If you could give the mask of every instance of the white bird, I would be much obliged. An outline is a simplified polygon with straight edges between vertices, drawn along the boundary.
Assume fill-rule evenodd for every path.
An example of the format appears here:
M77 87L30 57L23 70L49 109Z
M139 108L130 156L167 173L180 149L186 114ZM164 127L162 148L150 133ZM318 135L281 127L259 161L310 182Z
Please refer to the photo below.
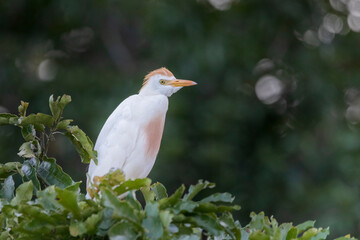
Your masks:
M111 170L120 169L124 172L126 179L134 179L147 177L155 162L160 146L165 121L166 113L168 109L168 97L182 88L182 87L196 85L193 81L177 79L169 70L164 67L153 71L146 75L144 80L143 85L138 94L133 95L124 100L113 112L109 117L102 128L95 144L95 149L98 153L98 162L97 166L92 160L89 166L87 184L94 181L94 177L102 177ZM91 195L88 189L87 199Z

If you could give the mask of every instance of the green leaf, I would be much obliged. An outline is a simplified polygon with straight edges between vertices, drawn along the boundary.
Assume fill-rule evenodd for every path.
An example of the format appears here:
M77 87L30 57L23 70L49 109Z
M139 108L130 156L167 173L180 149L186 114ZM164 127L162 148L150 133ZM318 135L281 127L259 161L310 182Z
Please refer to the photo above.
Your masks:
M46 224L54 224L52 225L58 224L55 218L44 213L42 208L41 207L27 204L24 204L17 206L19 214L20 213L22 213L23 217L28 217L30 218L32 223L30 227L27 229L35 231L37 230L33 228L37 228L41 231L43 226ZM35 222L36 220L36 224L32 224Z
M26 142L21 145L19 149L18 155L19 157L30 158L34 158L35 156L35 154L32 149L32 141L30 142Z
M311 240L315 240L326 239L329 234L330 234L329 227L328 227L324 229L322 229L320 228L317 235L315 237L311 238Z
M194 234L190 233L187 234L176 236L172 239L176 240L200 240L202 239L201 235Z
M355 238L350 236L350 234L348 234L348 235L334 239L337 240L358 240Z
M206 230L209 233L215 236L219 236L222 233L223 229L223 228L217 220L216 217L209 214L200 214L195 216L187 218L190 223L194 223L199 226Z
M205 202L203 203L199 203L195 209L195 211L205 213L212 213L210 212L219 213L228 212L240 210L241 208L240 206L236 205L231 205L227 206L223 205L217 205L210 203Z
M93 181L94 181L95 184L97 184L102 187L112 187L117 186L121 184L125 181L125 176L122 170L121 169L117 169L115 170L110 170L110 172L101 177L94 177Z
M298 234L298 231L296 227L292 227L288 232L286 236L286 240L296 239Z
M117 223L110 228L108 233L110 240L132 240L137 239L137 238L139 234L132 226L132 225L127 222L123 221Z
M92 142L84 132L77 126L70 126L66 129L67 133L65 134L72 142L80 156L83 163L89 163L92 159L97 165L97 154L95 150L93 148L94 146Z
M179 201L178 203L174 205L173 210L175 214L178 214L182 212L187 212L192 213L194 209L198 206L198 203L191 201Z
M7 231L2 231L4 232L0 233L0 240L7 240L11 239L11 236L9 232Z
M102 218L102 216L101 212L99 213L93 214L85 220L85 225L87 234L92 235L90 234L95 234L97 230L97 227L100 222Z
M26 111L29 105L29 103L27 102L21 101L21 106L20 104L18 108L19 114L19 115L24 117L25 115L26 117Z
M23 137L25 140L26 141L31 141L35 140L36 132L34 126L34 125L29 124L31 125L26 125L21 128L21 132Z
M41 191L39 191L37 192L37 196L36 203L41 205L42 207L48 211L53 210L63 209L62 205L56 200L57 196L57 194L55 190L55 186L53 185L51 186L50 186Z
M38 141L36 140L32 141L26 142L21 145L19 149L18 156L25 158L35 158L36 156L37 155L41 153L41 148Z
M251 220L248 227L260 230L263 229L264 226L265 216L264 212L259 212L261 213L257 214L253 212L251 212L250 215Z
M72 221L70 224L69 229L70 235L74 237L82 236L87 232L85 223L80 221L81 222L76 221Z
M0 126L3 125L18 125L18 119L19 119L17 115L12 114L8 113L0 113Z
M159 200L160 208L162 209L167 208L171 206L173 206L179 201L180 201L183 194L185 190L185 186L182 184L175 192L175 193L168 198L166 198Z
M61 98L60 103L59 102L61 109L64 109L67 104L71 102L71 100L72 100L70 95L68 95L64 94Z
M64 94L60 99L60 95L54 102L54 98L53 95L50 96L49 101L49 106L55 121L57 121L60 119L64 109L67 104L71 102L71 96Z
M256 232L252 232L249 237L249 240L270 240L270 236L269 236L263 232L259 231L254 231Z
M145 187L143 187L142 186L141 191L146 202L154 201L155 199L155 193L152 191L151 190L149 186Z
M161 210L159 214L160 218L161 221L164 227L164 228L168 228L171 223L174 216L170 211L166 210Z
M43 132L45 132L45 126L42 124L34 124L33 123L35 130Z
M65 189L71 191L78 193L80 193L80 183L81 185L82 181L77 181L79 182L75 182L71 185L66 187Z
M287 237L290 230L291 231L293 228L293 224L291 223L284 223L280 225L278 229L279 229L280 233L280 238L284 240L286 240ZM272 221L275 221L274 217L273 219L272 217Z
M309 229L305 231L299 239L300 240L315 240L326 239L326 238L329 233L329 228L324 229L320 228L320 229L313 228L309 228Z
M219 220L225 224L225 226L232 229L237 227L234 221L232 214L229 212L225 212L227 213L223 213L219 219Z
M75 192L64 189L56 188L55 189L57 196L57 200L65 209L69 211L73 214L76 219L80 218L80 209L78 205L77 199L77 195Z
M65 188L75 183L74 182L69 175L64 172L61 167L57 164L56 163L55 159L51 158L44 158L37 170L37 174L46 184L51 185L55 185L61 188Z
M31 180L36 190L40 190L41 189L39 179L38 181L36 170L36 165L38 165L37 159L33 158L32 159L24 161L24 162L21 169L24 175L25 182Z
M145 207L145 210L146 216L142 223L142 226L148 230L146 234L148 238L153 240L161 238L164 232L162 221L161 222L159 211L159 203L155 202L148 202Z
M191 185L187 194L184 195L183 199L186 200L190 200L194 197L201 191L207 188L211 188L215 187L215 184L207 181L199 180L197 184L195 185Z
M118 217L124 218L135 223L137 223L140 221L140 217L138 211L132 207L129 203L122 201L119 200L111 191L111 190L104 188L102 188L101 191L102 201L102 205L105 207L111 208Z
M6 199L9 203L13 197L15 188L15 184L12 176L8 176L5 180L4 183L1 184L0 197Z
M56 120L58 119L61 113L61 110L59 106L58 105L60 100L60 96L58 96L56 101L54 101L54 97L52 94L49 99L49 107L54 118Z
M99 236L107 236L109 228L114 224L113 218L113 209L109 208L105 208L101 211L102 215L102 218L97 228L97 230L96 234ZM91 201L90 199L89 201Z
M298 234L300 234L306 230L310 228L314 227L315 221L307 221L305 222L300 224L296 226L297 230L298 230Z
M4 179L13 174L19 172L22 165L20 162L7 162L9 163L1 164L0 165L0 180L3 179Z
M237 223L240 224L237 222L236 224L233 218L231 213L229 212L225 212L220 218L221 223L226 229L231 231L234 239L239 240L241 239L241 231L240 227L237 226Z
M25 202L30 201L33 195L33 185L31 181L29 181L20 185L16 190L16 196L11 201L11 205L15 206L23 202Z
M140 211L144 210L142 208L142 206L139 201L135 200L137 199L133 197L136 197L131 193L130 193L125 197L125 201L129 203L132 207L139 211Z
M229 193L215 193L201 200L200 202L213 202L228 203L232 203L234 199L234 197Z
M151 186L151 190L154 192L157 199L158 200L165 198L167 198L168 197L166 189L163 184L162 184L158 182L156 183Z
M51 127L52 127L54 121L53 120L52 116L48 115L49 114L38 113L36 114L31 114L26 117L21 117L19 120L19 125L24 126L32 124L33 125L37 125L41 124L46 126L50 128Z
M56 127L56 129L66 130L71 122L73 122L73 120L69 119L65 119L67 120L63 120L58 123Z
M151 179L147 178L142 178L144 179L136 179L132 180L130 179L123 182L117 187L113 190L119 195L120 195L126 192L134 190L138 190L142 188L143 187L149 187L151 184Z

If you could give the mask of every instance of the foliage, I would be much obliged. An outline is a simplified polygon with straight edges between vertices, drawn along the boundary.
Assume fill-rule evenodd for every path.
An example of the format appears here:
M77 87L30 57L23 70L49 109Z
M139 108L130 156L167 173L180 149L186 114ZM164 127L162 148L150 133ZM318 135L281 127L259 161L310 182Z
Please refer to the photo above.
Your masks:
M234 221L231 211L240 209L235 205L230 205L234 198L229 194L215 194L196 201L189 198L189 196L195 197L198 192L215 185L208 182L201 181L189 188L188 192L184 195L185 189L183 185L172 195L168 197L165 187L160 183L150 184L149 179L141 179L134 186L130 179L117 186L124 189L126 185L133 185L134 190L141 190L146 201L144 209L139 201L134 198L131 192L123 199L118 199L119 193L109 186L100 186L101 193L93 200L86 200L79 190L79 183L64 189L54 186L50 186L43 190L37 192L35 200L32 200L33 185L31 181L25 182L17 188L15 197L11 199L2 199L0 219L2 232L0 239L103 239L106 235L111 239L200 239L205 236L209 239L241 239L245 240L286 239L297 239L306 240L325 239L330 229L314 228L314 220L295 226L289 223L279 225L274 218L265 217L263 213L258 214L252 213L250 223L243 228L238 221ZM106 179L112 181L111 176Z
M152 184L150 178L127 180L121 170L116 170L96 179L90 187L94 199L86 199L80 190L80 182L75 182L56 163L55 159L46 155L49 142L53 140L55 134L61 133L70 138L84 163L92 160L96 161L96 155L91 140L76 126L70 126L71 120L62 120L62 113L65 107L71 100L70 96L64 95L55 101L50 96L50 108L53 116L40 113L26 116L27 103L21 102L18 115L8 114L1 114L1 125L9 124L20 127L25 143L21 145L18 155L25 159L21 162L10 162L0 165L0 180L2 186L0 192L0 239L109 239L113 240L124 239L188 239L195 240L206 239L275 240L315 240L326 239L330 229L314 228L315 221L308 221L295 226L291 223L278 224L274 218L265 217L263 212L258 214L252 213L250 223L244 227L232 217L232 212L240 209L239 205L232 205L234 198L230 193L217 193L201 198L197 198L199 192L214 187L215 184L201 180L195 185L191 185L187 191L183 184L171 196L160 182ZM22 177L23 183L16 187L13 177L16 173ZM140 190L144 204L135 198L135 192ZM346 235L341 240L356 239Z
M71 96L65 95L54 100L53 95L50 95L49 104L52 115L42 113L26 115L26 113L29 103L21 101L21 105L18 107L19 115L4 113L0 114L0 125L12 125L20 127L22 135L25 141L21 146L17 155L24 159L24 163L16 162L7 163L1 166L0 175L0 179L5 179L10 182L14 172L20 174L24 181L32 181L35 192L41 190L42 186L46 186L55 185L61 188L65 188L71 185L75 184L71 177L63 171L54 158L49 158L47 155L48 148L50 141L53 141L56 134L62 134L68 137L71 141L80 155L82 162L89 163L92 159L97 163L96 151L93 150L93 143L79 127L70 125L72 120L62 118L62 114L66 105L71 102Z

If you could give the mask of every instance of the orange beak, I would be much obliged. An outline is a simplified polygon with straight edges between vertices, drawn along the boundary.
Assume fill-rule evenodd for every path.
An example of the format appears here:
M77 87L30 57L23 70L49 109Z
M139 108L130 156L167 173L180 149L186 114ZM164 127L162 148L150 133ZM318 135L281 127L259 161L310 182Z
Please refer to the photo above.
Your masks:
M174 80L170 80L168 83L168 85L170 85L174 87L179 87L190 86L197 85L197 83L193 81L188 80L176 79Z

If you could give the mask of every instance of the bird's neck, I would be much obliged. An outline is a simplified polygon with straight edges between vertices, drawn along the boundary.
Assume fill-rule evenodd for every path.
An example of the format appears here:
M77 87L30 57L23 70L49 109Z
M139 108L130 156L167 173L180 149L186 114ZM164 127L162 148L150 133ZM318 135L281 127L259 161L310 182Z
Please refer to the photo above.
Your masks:
M150 87L145 86L140 90L139 95L144 96L149 96L160 95L164 95L162 94Z
M140 90L139 95L144 96L148 96L157 95L160 93L157 93L157 92L150 89L144 88Z

